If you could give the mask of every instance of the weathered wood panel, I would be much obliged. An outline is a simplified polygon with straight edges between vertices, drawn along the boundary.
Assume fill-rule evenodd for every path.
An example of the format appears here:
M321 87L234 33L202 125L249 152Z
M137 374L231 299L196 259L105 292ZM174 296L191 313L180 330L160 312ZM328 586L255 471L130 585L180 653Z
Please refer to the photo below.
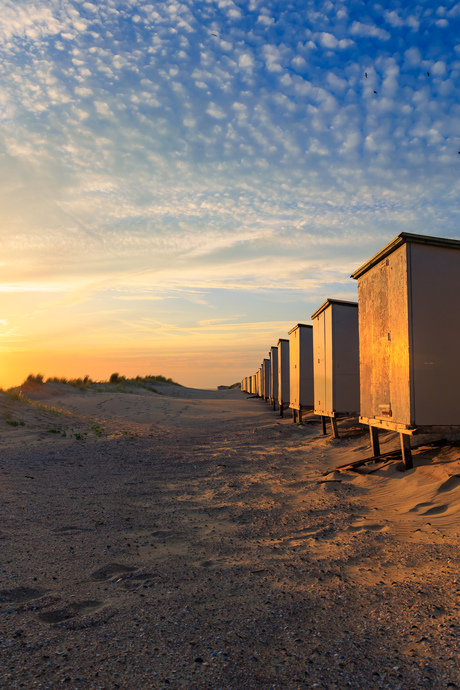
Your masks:
M359 378L359 338L358 311L356 307L339 304L332 304L331 313L332 339L333 343L332 350L332 369L333 409L338 412L351 414L359 412L360 401Z
M357 304L335 300L329 300L313 315L314 363L314 413L324 416L332 416L336 414L355 413L359 412L359 359L358 336L358 313Z
M312 327L304 324L299 324L289 332L290 387L290 406L294 409L300 409L303 407L313 407L314 402L313 383L313 348Z
M460 250L417 244L410 244L410 251L412 314L413 392L414 424L419 425L460 425L460 284Z
M285 405L289 405L290 399L290 370L289 347L289 339L280 339L278 342L278 393L279 403Z
M324 360L326 350L325 343L325 313L323 310L313 321L313 347L314 359L313 363L314 381L314 412L321 415L327 407L326 400L326 364Z
M273 401L278 401L278 347L272 346L270 350L270 399L273 403Z
M383 259L368 272L359 278L359 341L360 363L360 412L363 417L392 420L398 423L410 424L409 369L409 344L407 286L407 271L406 244L397 249L390 257Z

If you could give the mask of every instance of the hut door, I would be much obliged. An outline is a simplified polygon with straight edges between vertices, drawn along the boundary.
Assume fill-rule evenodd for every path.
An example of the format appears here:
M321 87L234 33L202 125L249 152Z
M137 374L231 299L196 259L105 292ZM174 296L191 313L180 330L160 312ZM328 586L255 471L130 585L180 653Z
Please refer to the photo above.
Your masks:
M373 294L374 300L373 310L374 316L373 333L374 337L373 348L374 355L373 360L373 383L375 416L384 419L391 419L392 415L391 402L390 362L391 336L389 312L389 264L387 260L382 262L378 272L373 276L374 284L374 290Z

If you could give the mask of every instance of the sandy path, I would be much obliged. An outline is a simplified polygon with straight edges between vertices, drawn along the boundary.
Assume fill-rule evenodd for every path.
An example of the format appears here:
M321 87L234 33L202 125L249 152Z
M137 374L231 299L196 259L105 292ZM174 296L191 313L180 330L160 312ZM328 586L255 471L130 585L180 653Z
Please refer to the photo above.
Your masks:
M24 426L2 425L0 475L1 529L0 603L1 629L0 687L9 688L227 688L455 688L459 684L458 511L460 492L458 449L454 446L419 450L414 471L399 474L392 464L371 475L330 473L327 478L341 481L318 484L324 470L368 453L368 439L354 424L348 424L340 441L321 438L318 424L293 425L289 419L281 420L265 404L234 391L202 392L163 386L163 394L73 394L51 401L73 413L58 419L41 410L11 408L10 421L23 416ZM387 435L387 448L397 441ZM61 433L49 432L51 422Z

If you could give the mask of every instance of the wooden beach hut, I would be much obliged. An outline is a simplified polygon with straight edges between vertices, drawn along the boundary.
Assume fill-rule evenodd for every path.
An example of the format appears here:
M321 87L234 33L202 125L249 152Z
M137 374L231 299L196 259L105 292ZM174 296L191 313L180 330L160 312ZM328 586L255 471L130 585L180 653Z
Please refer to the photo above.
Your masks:
M257 374L256 389L256 395L259 397L263 397L262 394L262 365L258 370Z
M278 400L280 417L283 417L285 408L289 407L290 399L290 380L289 357L289 339L279 339L278 344Z
M333 436L338 438L337 416L354 416L359 414L359 350L358 303L332 299L328 299L312 316L314 359L314 412L322 418L323 433L326 433L326 417L330 418Z
M276 404L278 401L278 347L272 346L270 349L270 373L269 396L269 400L272 405L274 410L276 409Z
M263 361L263 397L265 401L269 402L270 382L270 361L267 357Z
M358 280L361 389L360 421L370 427L374 455L379 455L378 428L390 429L400 433L402 454L406 468L412 467L411 436L417 433L441 433L460 430L460 359L459 355L460 333L460 240L427 236L402 232L351 276Z
M306 409L312 409L314 401L313 388L313 349L312 326L303 324L298 324L289 331L289 357L290 379L290 406L293 411L293 422L302 421L302 411Z

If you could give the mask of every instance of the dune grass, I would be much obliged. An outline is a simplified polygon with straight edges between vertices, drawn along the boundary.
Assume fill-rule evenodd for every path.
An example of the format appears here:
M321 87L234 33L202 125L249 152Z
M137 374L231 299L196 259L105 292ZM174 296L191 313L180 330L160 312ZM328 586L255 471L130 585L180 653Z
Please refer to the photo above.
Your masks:
M83 391L88 390L91 385L94 381L87 375L82 378L68 379L64 377L53 377L47 378L46 382L55 383L60 383L68 385Z
M41 403L31 400L22 394L22 392L10 391L3 391L2 389L3 394L9 398L15 401L25 405L30 405L39 409L45 412L51 413L55 415L70 415L71 413L66 410L52 406L45 405Z
M141 388L153 393L161 394L161 391L156 390L153 385L156 383L166 383L177 386L182 386L179 383L162 375L153 375L139 376L128 378L115 371L108 380L94 381L87 375L82 378L51 377L45 378L43 374L29 374L22 384L25 388L30 387L36 388L48 383L55 383L69 385L83 392L90 390L97 392L101 392L105 390L107 385L115 386L117 391L124 392L129 392L129 388L136 387ZM24 394L10 391L7 394L11 397L24 402L29 400ZM40 403L31 403L38 407Z
M133 385L147 383L151 384L158 383L167 383L173 385L180 386L182 385L175 381L171 378L167 378L161 375L155 375L137 376L132 378L128 378L116 372L111 375L108 382L111 383L128 383Z

